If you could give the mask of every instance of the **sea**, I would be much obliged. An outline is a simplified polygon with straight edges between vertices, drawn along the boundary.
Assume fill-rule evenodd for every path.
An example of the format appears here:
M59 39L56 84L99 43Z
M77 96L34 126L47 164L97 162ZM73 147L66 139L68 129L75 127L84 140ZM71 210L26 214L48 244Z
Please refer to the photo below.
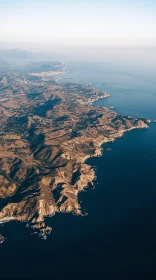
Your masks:
M86 190L79 195L79 199L83 212L87 212L87 216L77 216L70 214L57 214L51 218L47 218L47 223L53 227L51 235L45 240L41 240L31 234L31 230L22 223L14 222L6 223L1 227L6 237L5 242L0 245L0 277L29 277L57 279L126 279L156 279L156 123L151 123L148 129L136 129L125 133L123 137L112 143L103 144L104 153L101 157L87 159L87 163L94 168L96 173L95 188ZM130 115L136 117L142 117L152 120L156 120L156 69L139 63L135 60L127 67L125 62L113 64L104 61L92 62L83 60L68 62L67 72L63 76L63 82L89 84L93 87L103 90L111 95L109 98L97 101L93 105L103 107L113 107L116 112L123 115Z

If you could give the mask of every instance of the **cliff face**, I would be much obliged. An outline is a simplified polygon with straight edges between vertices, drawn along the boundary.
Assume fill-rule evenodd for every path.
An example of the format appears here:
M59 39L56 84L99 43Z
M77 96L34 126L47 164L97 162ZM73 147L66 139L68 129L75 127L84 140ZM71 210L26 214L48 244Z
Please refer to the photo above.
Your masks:
M75 84L58 84L55 79L50 78L38 77L31 75L22 75L9 73L0 78L0 190L0 221L12 219L20 221L26 221L39 236L45 238L46 234L50 233L51 228L46 225L44 219L47 216L52 216L57 212L72 212L76 214L81 214L81 211L77 196L79 192L88 186L93 186L93 182L95 177L94 170L88 165L84 163L85 158L89 156L100 156L102 151L100 147L101 143L111 141L123 135L124 131L136 128L147 128L147 121L118 115L116 113L105 108L94 107L91 102L100 98L109 97L105 92L93 89L87 86L83 86Z

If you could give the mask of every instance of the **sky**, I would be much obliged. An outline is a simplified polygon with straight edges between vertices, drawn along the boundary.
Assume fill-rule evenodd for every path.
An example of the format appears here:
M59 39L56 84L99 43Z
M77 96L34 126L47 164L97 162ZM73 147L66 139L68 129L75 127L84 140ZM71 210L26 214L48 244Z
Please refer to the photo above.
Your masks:
M44 50L59 49L64 50L67 48L96 48L141 47L156 48L156 1L148 0L122 0L100 0L41 0L0 0L0 49L11 48L22 48L32 50Z

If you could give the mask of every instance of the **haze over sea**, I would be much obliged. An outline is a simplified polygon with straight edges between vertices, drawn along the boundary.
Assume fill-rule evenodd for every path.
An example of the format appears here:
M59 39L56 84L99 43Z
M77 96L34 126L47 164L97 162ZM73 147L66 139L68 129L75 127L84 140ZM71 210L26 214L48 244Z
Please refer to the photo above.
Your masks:
M75 273L75 267L78 274L90 278L102 271L103 279L123 279L155 279L156 273L155 269L156 251L156 182L155 178L156 162L156 124L152 123L149 129L134 130L126 133L123 137L114 142L103 146L104 150L111 147L111 151L105 151L102 157L90 159L86 162L95 167L97 177L94 190L88 189L79 195L83 211L89 214L84 217L65 214L58 214L48 220L53 227L53 231L46 241L40 240L35 236L31 236L29 230L20 223L9 223L4 225L4 232L7 238L0 248L1 265L1 275L16 276L47 276L54 277L58 276L63 278L66 274L70 276ZM156 50L147 50L143 60L139 50L128 55L120 53L120 56L116 56L111 60L106 56L97 62L75 61L68 64L67 72L64 76L64 82L91 83L93 87L102 89L112 95L108 99L96 101L95 106L113 106L115 111L120 114L147 118L156 121L156 83L155 79L156 73Z

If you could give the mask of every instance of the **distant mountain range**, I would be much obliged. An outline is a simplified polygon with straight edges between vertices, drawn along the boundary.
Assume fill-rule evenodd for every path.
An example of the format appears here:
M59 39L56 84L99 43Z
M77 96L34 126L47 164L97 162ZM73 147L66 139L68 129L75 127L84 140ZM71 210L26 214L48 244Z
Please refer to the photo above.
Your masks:
M29 51L18 48L17 49L5 50L0 50L0 74L3 74L7 72L18 72L22 73L46 71L53 71L57 69L58 71L60 66L60 62L54 60L52 55L44 54L46 53L36 52L29 52Z

